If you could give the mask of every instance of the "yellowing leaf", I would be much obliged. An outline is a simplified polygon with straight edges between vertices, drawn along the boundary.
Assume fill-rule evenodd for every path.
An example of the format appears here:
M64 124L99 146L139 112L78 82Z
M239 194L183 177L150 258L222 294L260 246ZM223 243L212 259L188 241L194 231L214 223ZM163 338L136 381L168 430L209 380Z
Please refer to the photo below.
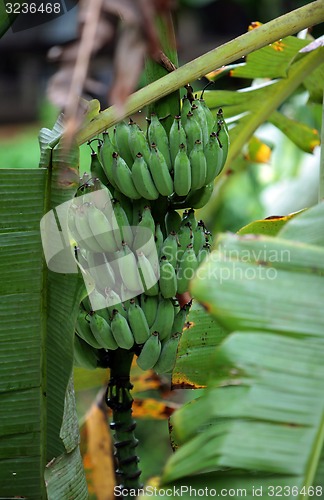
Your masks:
M253 162L260 163L268 163L270 159L271 155L271 148L257 137L253 136L249 142L248 147L248 152L245 158Z

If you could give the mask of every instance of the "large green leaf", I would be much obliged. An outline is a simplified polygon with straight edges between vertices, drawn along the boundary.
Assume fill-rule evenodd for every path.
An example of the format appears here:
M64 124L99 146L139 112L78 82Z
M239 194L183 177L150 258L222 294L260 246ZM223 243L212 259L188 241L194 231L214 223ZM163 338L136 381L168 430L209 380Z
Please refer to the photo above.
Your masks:
M305 498L323 495L324 394L323 390L324 318L321 302L324 292L324 259L323 236L324 203L291 218L276 237L223 235L219 238L211 255L202 265L192 283L192 293L230 333L215 349L213 359L209 364L209 382L203 396L189 403L173 414L170 425L175 452L166 465L162 479L162 487L184 486L184 496L190 498L189 488L215 488L221 497L221 489L233 488L230 496L256 497L254 489L259 488L259 497L268 498L276 487L277 496ZM235 488L244 488L244 495L235 492ZM272 277L265 272L269 269L276 273ZM318 486L317 494L311 488Z
M40 234L40 222L43 215L51 208L70 199L74 194L78 178L77 163L70 163L70 157L63 161L63 150L59 148L46 158L52 158L54 167L28 170L0 169L0 208L1 212L0 233L0 265L3 277L0 287L1 300L0 305L0 391L1 395L0 430L1 449L0 466L0 496L9 497L18 496L43 499L47 497L44 479L45 466L55 458L61 463L60 481L56 480L56 485L66 491L77 488L79 494L73 498L88 498L77 440L66 441L61 423L72 421L75 414L75 406L70 398L65 399L67 386L72 373L74 325L80 298L80 279L78 274L59 274L48 270L44 257ZM45 481L48 486L48 498L60 498L51 493L52 473L57 474L54 467L48 467ZM70 464L74 466L74 473L66 473ZM62 464L66 464L66 472L62 474ZM74 435L78 431L74 424Z

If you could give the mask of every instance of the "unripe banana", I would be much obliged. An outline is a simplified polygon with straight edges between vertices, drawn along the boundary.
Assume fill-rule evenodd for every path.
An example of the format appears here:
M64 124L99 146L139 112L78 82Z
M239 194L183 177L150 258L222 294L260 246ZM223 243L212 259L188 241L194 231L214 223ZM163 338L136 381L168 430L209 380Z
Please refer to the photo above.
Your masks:
M154 238L155 229L155 225L154 220L152 216L150 207L146 206L143 210L141 215L141 219L137 226L137 227L133 243L133 246L136 251L141 251L147 256L155 249Z
M102 347L101 346L95 338L91 330L89 322L87 319L88 313L80 309L78 313L76 324L76 331L80 338L83 340L92 347L96 349L100 349Z
M150 149L148 144L144 133L136 123L130 119L129 124L130 130L129 141L129 145L132 155L134 161L136 154L141 153L147 163L149 163L150 153Z
M155 243L158 256L162 255L161 254L161 251L164 239L160 224L158 223L156 224L155 233Z
M132 348L134 344L134 338L132 332L128 323L127 319L119 313L116 308L113 312L113 316L111 322L111 327L112 333L117 344L120 348L128 350Z
M201 220L198 224L197 228L193 231L193 246L196 256L197 256L199 252L205 244L206 243L205 238L205 229L203 224Z
M168 299L160 299L156 316L153 324L150 329L151 332L158 332L160 340L163 340L169 336L170 336L172 327L174 320L174 309L173 305L172 300Z
M136 292L140 291L142 289L140 275L138 271L136 257L127 244L123 242L121 251L120 249L116 254L117 256L117 261L120 275L123 282L126 288L131 291Z
M192 105L191 111L192 111L194 117L198 123L201 129L202 135L202 142L204 146L208 141L209 135L208 131L208 127L206 119L206 115L203 109L199 100L195 99Z
M115 283L115 277L114 272L110 264L107 260L104 253L97 253L87 252L87 259L89 267L89 272L93 279L95 283L96 288L101 292L105 292L105 289L114 287Z
M74 335L74 364L79 367L85 368L91 370L95 369L98 365L98 361L97 350L94 349L80 338L78 335Z
M106 289L106 305L110 320L112 319L113 313L114 310L118 310L119 313L126 318L127 318L127 312L122 303L122 301L118 294L112 289Z
M213 127L214 127L215 119L211 111L205 102L205 101L202 96L199 100L201 107L205 113L206 121L207 122L208 136L212 133Z
M142 198L140 194L137 190L134 184L131 171L124 159L116 152L113 155L113 168L112 168L116 183L119 190L131 199L137 199Z
M195 210L191 208L187 211L184 211L183 216L181 223L181 226L183 226L188 223L190 224L193 231L197 228L198 222L195 216Z
M118 348L118 346L113 336L111 328L107 321L103 317L96 313L93 313L90 317L90 327L94 337L101 346L101 348L114 350Z
M210 199L212 195L214 186L213 183L211 183L195 191L190 192L185 201L185 205L189 207L197 209L201 208L207 204Z
M174 189L173 185L173 181L169 171L168 167L162 154L158 149L155 144L152 143L150 156L148 164L154 183L157 189L162 196L168 196L172 194Z
M182 98L181 115L181 122L183 127L185 128L185 125L187 121L187 116L190 111L191 113L191 105L190 101L187 96L185 96Z
M110 222L108 220L102 211L97 209L94 205L90 204L87 211L88 222L92 233L98 244L101 248L101 252L113 252L117 251L118 247L116 243Z
M114 216L118 227L114 231L114 235L118 248L121 248L123 241L129 246L131 246L133 241L133 235L131 227L130 227L128 218L125 211L121 206L120 202L116 201L113 205Z
M179 243L177 256L178 258L178 264L181 259L183 254L189 245L192 243L193 239L193 235L191 225L190 223L185 223L185 225L180 227L180 229L177 235L178 239L178 245Z
M220 171L221 171L225 164L227 158L229 146L230 144L229 134L224 120L220 120L218 123L219 125L219 129L217 135L217 137L220 143L222 150L223 154L222 163Z
M145 343L140 354L137 359L137 364L142 370L146 370L150 369L155 365L159 358L161 351L161 343L157 332L153 332Z
M91 175L94 178L99 178L102 183L106 184L108 180L105 173L100 161L96 152L92 152L91 155L90 167Z
M200 265L209 254L210 252L210 248L209 244L205 244L198 253L197 258L198 265Z
M171 334L180 333L182 333L187 317L187 315L191 306L192 301L184 305L175 316L173 326L172 324Z
M150 262L146 256L142 252L138 252L137 256L138 258L138 268L141 281L145 291L145 294L150 296L159 294L158 278L155 273Z
M171 170L172 166L170 154L168 137L166 131L155 113L151 113L151 119L150 124L148 128L148 140L149 144L154 143L162 154L164 158L169 170Z
M191 152L194 147L195 142L198 141L202 142L202 133L200 127L198 123L191 112L190 111L187 115L187 120L184 126L187 138L187 153L190 155Z
M183 255L179 263L177 275L177 293L182 294L189 290L189 283L193 276L198 266L197 258L193 249L193 245L189 245Z
M162 246L161 253L162 258L164 256L171 263L174 268L176 268L177 264L178 252L179 247L177 234L173 232L171 232L164 241Z
M113 189L113 202L118 201L125 212L128 220L129 224L132 225L133 217L133 203L136 201L129 198L124 194L117 189Z
M113 163L113 159L112 154L116 151L110 140L109 134L105 131L103 134L103 142L100 148L100 158L102 166L106 179L101 182L106 185L108 179L112 186L116 188L117 187L112 170ZM97 177L99 176L94 176Z
M165 299L175 297L177 290L177 279L175 269L172 264L168 261L166 257L162 256L160 264L160 272L159 285L161 294Z
M166 213L165 218L165 222L166 230L168 234L172 232L173 232L177 233L180 227L181 221L181 217L179 213L175 210L171 210Z
M148 200L154 200L159 197L159 193L155 185L148 166L141 153L138 153L135 158L132 168L132 177L135 187L142 197Z
M169 138L170 149L171 159L173 164L178 153L180 144L186 145L186 134L181 122L181 116L175 116L173 123L170 129Z
M140 306L136 304L134 299L131 299L128 310L128 322L131 328L136 344L143 344L149 339L150 333L149 326L144 312Z
M210 184L221 171L223 166L223 149L221 148L215 132L213 132L210 136L209 140L205 146L204 151L206 160L206 164L207 168L206 175L205 184Z
M91 230L88 219L87 212L89 209L89 204L85 203L76 210L74 220L76 230L79 235L81 239L78 242L78 247L83 248L89 249L94 252L103 252L101 247L94 236Z
M121 121L116 125L115 130L115 139L117 147L119 153L126 162L129 168L131 168L133 163L133 157L129 145L130 127L125 121Z
M157 312L159 301L158 295L154 296L148 296L142 293L141 298L141 307L146 317L149 328L153 325Z
M163 344L159 358L157 362L153 368L156 373L161 374L166 373L170 373L173 369L176 361L177 351L181 335L177 333L173 335Z
M113 197L111 192L106 186L102 184L100 180L96 178L96 179L93 180L93 188L91 198L92 203L94 204L97 209L102 211L106 206L111 204Z
M91 312L94 310L100 314L108 323L110 322L110 318L108 310L106 308L106 300L104 296L96 289L95 289L89 294L89 298L91 303ZM92 307L93 303L94 307Z
M184 144L180 144L179 149L174 161L174 190L177 195L182 196L186 196L189 192L192 186L192 174L191 163L188 157L186 152L186 148Z
M194 142L194 146L189 156L191 168L191 190L193 191L202 187L207 183L205 182L207 170L205 154L204 154L202 142L198 140Z

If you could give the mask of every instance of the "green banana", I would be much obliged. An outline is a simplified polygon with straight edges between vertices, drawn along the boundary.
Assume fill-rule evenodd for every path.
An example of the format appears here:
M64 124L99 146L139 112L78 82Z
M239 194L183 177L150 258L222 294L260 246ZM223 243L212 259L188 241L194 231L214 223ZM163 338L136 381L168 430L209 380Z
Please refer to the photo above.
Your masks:
M192 187L192 172L191 163L187 155L185 144L181 143L177 154L174 161L174 190L177 195L182 196L186 196L189 192Z
M135 158L132 168L132 178L136 189L140 194L144 198L150 200L154 200L159 197L159 193L155 185L148 166L141 153L138 153Z
M221 148L215 132L210 135L209 140L205 146L204 151L206 162L207 171L206 172L205 184L208 184L213 181L215 177L219 175L223 167L223 149Z
M161 351L161 344L158 333L154 332L148 339L145 343L142 349L140 354L137 359L137 364L142 370L146 370L151 369L155 365L159 358Z
M113 202L118 201L125 212L129 223L131 226L133 219L133 204L134 200L129 199L128 197L117 189L113 189Z
M113 336L111 328L107 321L103 317L98 314L94 312L90 317L90 327L94 337L101 346L101 348L114 350L118 348L118 346Z
M153 367L154 371L159 374L170 373L173 369L176 361L177 351L181 335L180 333L174 334L163 344L159 358L157 362Z
M204 145L207 143L209 137L208 128L205 111L203 109L199 100L195 99L192 105L191 110L193 114L194 117L199 125L201 129L202 135L202 141Z
M187 96L183 96L181 104L182 104L181 109L181 123L184 128L187 121L187 116L190 111L191 113L191 105L190 101Z
M105 186L103 185L99 179L94 179L93 184L93 188L91 196L91 200L92 202L98 210L103 210L108 204L110 207L113 197L110 190Z
M163 243L164 239L163 233L162 232L161 227L159 223L157 223L155 229L155 243L158 256L160 256Z
M204 154L202 142L200 140L196 140L193 148L191 152L189 157L191 169L191 190L193 191L202 187L207 183L205 182L207 170L205 154Z
M125 121L121 121L116 125L115 130L115 139L118 151L122 157L126 162L129 168L132 168L133 162L133 157L129 145L130 127Z
M175 316L171 331L171 334L180 333L182 333L187 317L188 312L191 306L192 301L190 301L190 302L184 305L178 312Z
M87 319L88 313L80 309L78 313L76 324L76 331L80 338L83 340L92 347L96 349L100 349L101 348L101 344L96 340L91 330L89 322Z
M98 365L98 361L97 350L94 349L84 341L77 335L74 335L74 364L79 367L85 368L91 370L95 369Z
M127 289L131 291L137 292L141 290L141 281L137 266L136 258L134 254L130 249L128 245L123 241L122 249L116 252L119 271L122 281Z
M104 253L97 253L87 252L87 259L89 267L89 272L93 278L97 289L98 289L104 293L106 288L113 288L115 284L115 277L114 272Z
M163 258L163 256L171 263L174 268L176 268L177 264L178 252L179 247L177 234L175 232L171 232L164 241L161 250L161 255Z
M109 323L110 319L109 313L107 309L106 308L106 300L104 296L96 289L94 289L89 295L89 299L91 303L91 311L92 313L94 309L95 310ZM93 303L94 307L92 305Z
M117 187L113 175L112 170L113 160L112 155L116 150L112 144L109 136L108 132L103 132L103 142L100 148L100 152L99 153L102 166L106 179L106 180L102 181L106 186L107 182L107 178L113 187Z
M117 251L118 247L116 243L112 229L112 227L110 223L102 211L96 208L96 206L91 204L88 208L87 212L88 222L92 233L100 248L102 252L113 252Z
M160 272L159 285L161 294L165 299L175 297L177 290L177 279L175 269L172 264L168 261L166 257L162 256L160 264Z
M204 186L197 190L190 192L185 201L185 205L189 207L198 209L201 208L207 204L210 199L212 195L214 186L213 183L211 183Z
M205 114L207 125L208 133L208 137L212 132L214 126L215 120L215 119L211 111L205 102L205 101L202 96L201 97L199 100L200 105L203 110Z
M76 210L74 220L75 228L81 239L78 242L79 247L81 248L83 247L90 250L94 252L102 252L102 248L97 241L92 232L89 224L88 217L87 213L89 209L89 204L85 203Z
M138 268L141 279L146 295L157 295L159 292L159 288L157 278L155 274L151 264L147 257L142 252L138 252L137 256L138 258Z
M116 151L113 155L113 165L112 170L114 177L116 183L119 190L129 198L132 199L137 199L142 198L140 194L137 190L134 184L132 176L132 172L128 166L126 162Z
M177 233L180 227L181 221L181 217L179 213L175 210L171 210L166 213L165 218L165 224L167 233L175 232Z
M193 249L193 245L191 243L185 251L179 263L177 274L177 293L182 294L189 290L189 283L193 276L198 266L197 258Z
M178 248L177 257L178 263L180 259L181 260L182 256L189 244L193 241L193 237L192 228L190 223L186 223L182 226L181 226L179 231L177 235L178 239Z
M173 123L170 130L169 137L171 160L173 164L178 153L180 144L186 145L186 134L181 122L181 116L175 116Z
M152 144L150 156L148 164L149 168L151 174L155 185L160 194L164 196L170 196L173 192L173 181L164 157L155 144Z
M154 143L162 154L164 158L169 170L171 170L172 166L169 147L169 142L167 134L165 129L155 113L151 113L151 119L150 124L148 128L148 138L149 144Z
M144 312L140 306L136 304L134 299L131 299L128 310L128 322L131 328L136 344L143 344L149 339L150 333L149 326Z
M171 299L163 299L165 298L159 300L158 308L154 322L150 329L151 332L158 332L160 340L163 340L169 336L170 336L172 327L174 320L174 310L173 303Z
M117 344L120 348L128 350L132 348L134 344L134 338L131 330L127 320L124 316L119 313L117 309L114 309L112 318L111 323L111 328L113 336Z
M94 178L99 178L102 183L106 184L108 180L107 177L96 152L93 151L91 154L91 158L90 165L91 176Z
M112 318L114 310L118 310L119 313L126 318L127 316L127 312L122 303L121 299L117 293L112 289L107 289L105 290L106 296L106 305L110 320Z
M146 317L149 328L153 325L156 315L158 307L159 301L158 295L154 296L148 296L142 293L141 298L141 307Z
M194 230L197 228L198 222L195 216L195 210L191 208L187 211L184 211L183 216L181 223L181 226L184 226L185 224L190 223L191 225L192 230Z
M209 244L205 244L200 250L197 256L197 260L199 266L200 265L210 253L210 248Z
M187 115L187 120L184 126L187 138L187 151L189 155L194 147L195 142L198 141L202 142L202 132L200 126L190 111Z
M201 220L198 224L197 228L193 231L193 246L196 256L197 256L199 252L205 244L206 243L205 238L205 229L203 224Z
M229 134L224 120L218 120L219 128L217 133L217 137L221 146L223 154L222 162L220 171L222 170L225 164L227 158L229 146L230 144Z
M143 210L141 216L141 220L137 225L135 234L133 244L135 251L141 251L147 256L155 249L154 238L155 229L155 225L154 220L151 214L151 210L149 206L145 206Z
M135 160L137 153L141 153L147 163L149 163L150 153L150 149L148 144L144 133L136 123L130 118L129 125L130 129L129 140L129 147L132 154L133 160Z
M113 211L115 220L115 224L112 224L112 227L115 228L113 232L118 247L120 250L123 241L129 246L131 246L133 241L133 234L130 224L129 226L129 221L125 211L121 206L120 202L116 201L113 204Z

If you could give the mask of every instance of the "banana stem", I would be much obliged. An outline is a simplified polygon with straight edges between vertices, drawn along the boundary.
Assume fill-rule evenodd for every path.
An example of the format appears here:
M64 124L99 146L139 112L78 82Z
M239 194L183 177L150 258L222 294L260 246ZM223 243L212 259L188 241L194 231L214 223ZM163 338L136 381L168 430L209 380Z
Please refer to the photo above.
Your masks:
M138 467L139 459L135 452L138 442L135 436L136 423L132 417L132 407L133 399L130 392L133 386L130 382L130 373L131 365L134 353L128 351L123 349L119 349L111 352L110 365L111 370L109 382L106 395L106 404L112 409L113 417L110 427L115 433L115 446L116 450L115 455L118 467L115 474L120 477L120 488L124 496L129 497L135 497L137 492L142 486L140 479L141 471Z
M126 101L122 111L113 106L101 112L88 124L79 131L77 138L78 144L82 144L94 136L117 123L117 122L159 99L168 95L176 90L218 68L231 63L250 53L279 39L296 33L301 30L324 21L323 0L317 0L313 2L279 17L212 50L176 70L134 93Z

